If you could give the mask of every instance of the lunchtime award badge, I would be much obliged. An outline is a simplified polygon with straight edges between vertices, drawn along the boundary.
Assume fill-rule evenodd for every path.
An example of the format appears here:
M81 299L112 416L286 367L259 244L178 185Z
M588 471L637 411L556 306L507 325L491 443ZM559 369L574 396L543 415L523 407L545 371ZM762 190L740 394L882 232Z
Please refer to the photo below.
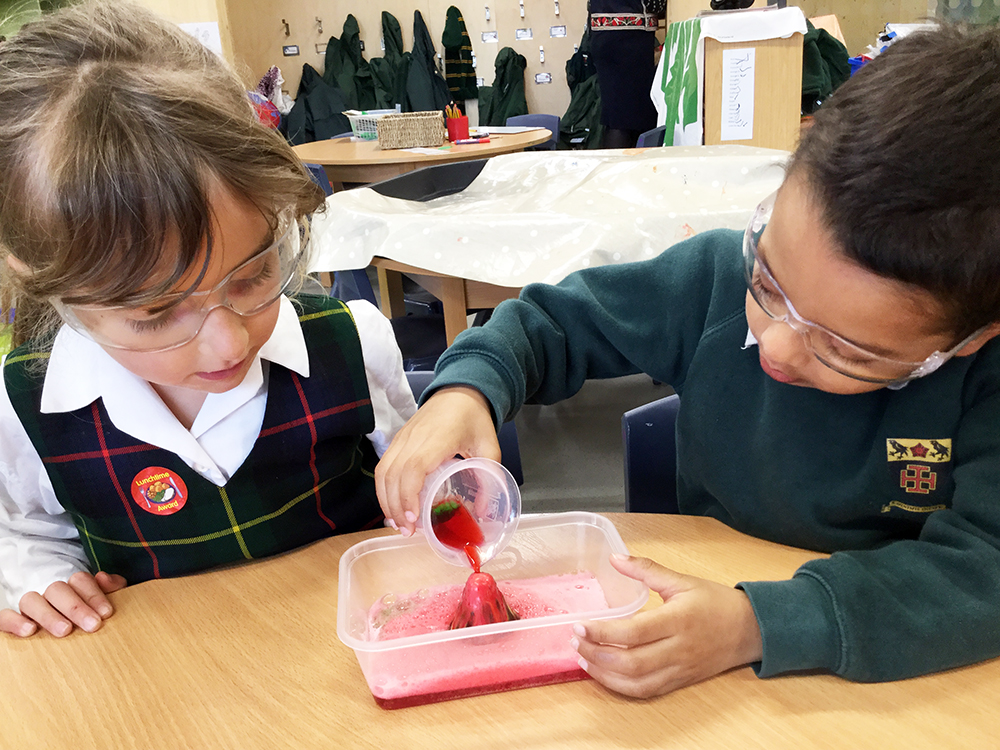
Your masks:
M131 494L137 505L148 512L158 515L169 515L177 512L182 509L186 502L188 494L186 486L182 479L176 473L162 467L148 467L137 474L131 483Z

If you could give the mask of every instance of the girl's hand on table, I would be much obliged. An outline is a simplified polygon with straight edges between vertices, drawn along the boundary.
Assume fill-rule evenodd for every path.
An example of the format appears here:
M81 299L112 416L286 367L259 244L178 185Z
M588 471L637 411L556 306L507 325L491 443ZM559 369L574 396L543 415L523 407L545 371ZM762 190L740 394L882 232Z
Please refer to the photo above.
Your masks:
M499 461L501 454L490 406L485 397L476 389L464 386L444 387L432 395L397 434L376 468L375 475L377 493L381 507L391 525L395 525L405 536L412 533L419 511L419 494L427 475L445 461L459 455L466 457L484 457Z
M58 581L50 585L43 595L36 592L28 592L19 601L20 613L10 609L0 610L0 631L23 637L33 635L40 627L55 636L62 637L72 632L74 626L89 632L99 630L103 620L109 618L115 611L105 595L126 587L126 580L118 575L112 575L102 571L94 575L87 572L78 572L72 575L68 582Z
M676 573L648 559L611 555L612 565L623 574L642 582L662 597L663 605L640 613L628 619L586 622L575 626L574 646L581 656L581 665L594 679L613 691L639 698L657 696L700 681L732 668L760 660L762 652L760 631L748 597L740 590L705 580Z

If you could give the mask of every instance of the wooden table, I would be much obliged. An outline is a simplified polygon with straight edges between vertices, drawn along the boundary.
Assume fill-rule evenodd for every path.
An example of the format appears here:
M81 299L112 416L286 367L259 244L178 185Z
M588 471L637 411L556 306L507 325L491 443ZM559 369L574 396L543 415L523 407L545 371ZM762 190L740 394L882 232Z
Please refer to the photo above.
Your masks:
M137 585L112 595L118 613L96 634L75 633L61 641L43 634L24 641L0 636L0 675L5 676L0 709L0 747L89 750L211 748L240 750L310 748L595 748L767 748L995 748L996 705L1000 690L1000 662L996 661L928 677L887 684L854 684L826 674L761 680L745 667L660 698L644 701L621 697L588 680L393 711L376 707L351 650L336 637L337 567L341 553L361 539L392 532L380 530L331 538L290 554L228 570ZM756 540L706 518L609 514L632 552L655 559L677 570L731 584L743 579L783 579L816 554Z
M319 164L323 166L335 190L342 189L343 183L373 183L394 177L419 168L442 163L475 160L518 151L548 141L553 135L548 129L536 129L519 133L492 135L490 143L460 145L426 154L418 153L403 149L381 150L377 141L363 141L350 138L339 138L312 142L292 147L296 154L305 162Z
M467 310L493 308L506 299L517 298L521 287L505 287L483 282L438 273L382 257L376 256L371 260L378 273L381 310L389 318L406 315L402 278L404 273L442 302L446 339L449 346L457 335L468 327Z

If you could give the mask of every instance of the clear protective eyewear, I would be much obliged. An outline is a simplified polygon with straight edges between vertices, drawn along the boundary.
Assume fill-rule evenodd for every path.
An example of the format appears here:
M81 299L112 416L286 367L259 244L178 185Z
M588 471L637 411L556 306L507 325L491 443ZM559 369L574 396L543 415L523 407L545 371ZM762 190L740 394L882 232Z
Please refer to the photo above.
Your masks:
M758 205L744 233L743 244L744 271L748 290L758 305L771 319L785 324L801 335L809 349L822 364L840 374L859 381L881 384L894 389L901 388L909 381L931 374L986 329L979 329L946 352L935 351L922 362L910 362L891 359L867 350L829 330L800 316L767 267L758 255L758 243L771 217L777 195L776 191Z
M50 301L67 325L103 346L139 352L157 352L177 348L190 342L198 335L209 313L219 307L225 307L243 317L249 317L264 311L277 301L293 279L302 255L304 228L290 213L280 216L277 230L278 238L274 243L245 261L209 290L169 295L154 304L141 307L105 307L68 305L53 297Z

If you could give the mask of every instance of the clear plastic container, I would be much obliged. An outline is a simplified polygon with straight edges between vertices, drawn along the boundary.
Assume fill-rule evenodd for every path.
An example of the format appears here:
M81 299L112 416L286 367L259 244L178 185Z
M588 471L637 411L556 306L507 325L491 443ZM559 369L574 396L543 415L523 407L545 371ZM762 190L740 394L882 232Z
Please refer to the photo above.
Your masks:
M521 499L516 482L507 469L497 462L484 458L469 458L448 460L427 477L420 495L421 512L417 525L434 551L446 562L469 569L470 562L463 549L446 545L435 535L432 523L433 508L443 499L452 498L463 504L477 523L483 535L483 542L477 545L480 562L484 564L501 552L515 533L520 515Z
M385 708L399 708L470 696L586 678L577 663L578 655L569 645L572 625L578 621L625 617L639 610L649 597L646 586L617 572L608 561L611 553L628 553L617 531L607 518L586 512L522 516L508 547L483 568L500 582L591 573L600 587L607 607L566 612L456 630L445 630L387 640L373 640L370 618L371 608L388 594L400 596L441 585L463 585L470 571L443 562L422 539L395 535L368 540L351 547L340 559L337 633L342 642L353 649L376 703Z

